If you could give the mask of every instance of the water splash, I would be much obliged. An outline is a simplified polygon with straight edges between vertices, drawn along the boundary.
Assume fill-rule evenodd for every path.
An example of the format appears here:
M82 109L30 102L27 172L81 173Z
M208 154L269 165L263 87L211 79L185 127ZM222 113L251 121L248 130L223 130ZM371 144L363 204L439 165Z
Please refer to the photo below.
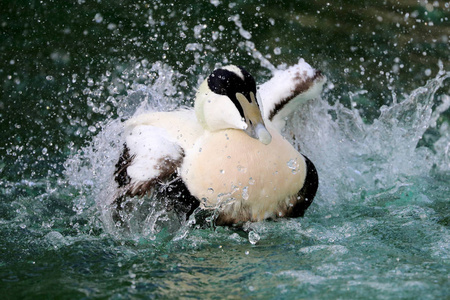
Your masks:
M346 202L376 199L377 195L392 194L402 187L412 185L411 177L427 175L433 170L440 173L449 171L449 157L450 139L447 122L439 125L439 137L431 147L417 146L427 129L437 126L438 117L450 107L449 96L435 96L438 89L442 87L450 73L441 72L437 77L429 81L426 85L415 90L403 100L381 108L379 117L371 124L366 124L356 108L348 108L338 102L333 105L323 99L317 99L309 102L289 120L289 127L284 134L295 144L316 164L320 177L320 185L315 204L326 209ZM67 177L71 185L79 187L82 191L74 204L75 209L79 215L95 206L99 211L107 232L117 232L111 220L108 204L114 193L115 183L113 179L114 166L121 152L123 143L123 129L121 121L112 117L97 126L100 130L90 144L73 155L65 164ZM118 117L125 119L149 110L172 110L186 102L185 94L177 92L177 88L184 87L183 76L164 64L156 63L151 65L147 62L123 76L129 82L127 95L108 100L117 107ZM170 217L161 208L153 207L140 222L134 233L154 238L166 226L170 225ZM148 80L145 84L137 83L136 77ZM185 237L187 233L185 226L178 235ZM199 75L199 80L204 76Z
M319 198L328 203L338 203L366 198L367 194L377 194L395 190L404 185L411 185L409 178L416 176L428 176L432 170L439 172L448 172L448 149L450 141L447 122L439 125L439 137L432 147L418 146L426 131L430 128L436 127L436 122L441 114L450 107L449 96L444 95L437 97L436 93L450 76L450 72L441 72L437 77L429 81L426 85L415 90L401 101L388 106L381 107L379 117L374 120L372 124L366 124L357 109L346 107L338 102L332 105L325 101L311 101L288 122L292 124L286 133L291 136L291 141L299 146L301 150L316 164L320 177Z

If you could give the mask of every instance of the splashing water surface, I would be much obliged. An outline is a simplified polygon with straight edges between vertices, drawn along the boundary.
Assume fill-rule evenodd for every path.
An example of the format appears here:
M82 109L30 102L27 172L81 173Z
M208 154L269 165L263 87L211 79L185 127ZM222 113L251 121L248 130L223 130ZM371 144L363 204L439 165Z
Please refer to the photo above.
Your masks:
M369 125L363 121L357 109L350 109L337 102L333 105L322 99L310 100L291 118L285 134L294 143L298 143L303 152L314 161L320 175L320 187L313 206L304 218L246 225L249 234L225 228L215 230L197 229L189 224L174 228L170 226L176 219L156 207L150 208L146 222L138 224L129 240L139 248L165 247L166 262L173 260L171 275L164 276L163 284L170 282L187 283L178 287L180 291L196 294L188 284L192 279L197 287L207 284L219 289L227 289L219 277L237 288L240 278L246 278L248 294L257 291L274 296L279 293L289 295L315 295L315 291L330 285L336 287L345 281L347 290L338 289L337 295L375 295L379 289L391 295L414 296L418 291L439 297L444 292L440 288L449 258L448 201L450 164L449 159L450 136L446 122L436 129L439 134L432 145L424 146L419 145L427 130L435 127L441 113L448 109L450 102L449 96L435 96L437 92L450 77L450 73L441 72L438 76L395 103L381 108L380 116ZM90 210L96 199L99 212L106 210L104 202L113 183L111 175L121 150L121 122L111 119L93 140L92 144L66 162L67 175L72 185L79 185L85 192L76 200L79 213ZM142 109L165 110L172 106L161 100L154 107L155 99L165 99L158 82L151 86L136 85L122 103L136 102L135 110L138 114ZM114 233L114 225L105 217L103 225ZM186 270L184 255L188 255L192 269ZM141 263L146 272L154 272L153 268ZM86 188L86 179L92 180ZM211 283L210 272L215 274ZM245 246L257 244L256 248ZM89 198L92 204L85 204Z

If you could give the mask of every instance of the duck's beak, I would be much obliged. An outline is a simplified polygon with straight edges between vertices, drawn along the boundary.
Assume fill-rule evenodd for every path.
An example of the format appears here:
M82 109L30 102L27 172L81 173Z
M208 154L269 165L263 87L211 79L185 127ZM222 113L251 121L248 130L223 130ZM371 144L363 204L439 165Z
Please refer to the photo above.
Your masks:
M243 109L246 123L247 127L244 131L251 137L257 139L261 142L266 145L270 143L272 139L271 135L265 126L263 118L255 96L252 91L250 94L250 100L241 93L236 93L236 98L240 103Z
M268 130L267 129L264 124L260 123L258 123L254 128L251 133L248 132L249 126L246 131L250 136L255 138L259 140L261 142L266 145L270 143L272 139L272 137ZM254 135L253 133L254 131Z

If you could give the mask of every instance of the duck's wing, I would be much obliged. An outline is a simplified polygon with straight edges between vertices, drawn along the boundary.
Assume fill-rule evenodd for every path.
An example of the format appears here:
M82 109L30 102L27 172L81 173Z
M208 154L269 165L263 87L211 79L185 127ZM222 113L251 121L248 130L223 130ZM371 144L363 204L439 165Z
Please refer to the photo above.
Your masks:
M204 129L198 122L193 109L180 109L180 110L169 112L157 112L142 114L132 118L125 123L125 128L128 133L129 134L132 129L138 126L147 125L159 128L166 131L161 133L160 137L177 144L184 149L190 149L200 136L204 134Z
M320 71L313 68L301 58L298 64L294 65L285 70L279 70L275 71L273 77L268 81L259 86L259 93L263 103L264 117L273 123L280 132L284 128L286 118L302 104L308 100L318 97L327 78Z
M116 165L115 180L122 191L122 194L133 197L136 196L143 196L158 183L163 183L175 173L183 160L184 154L184 150L176 141L172 140L165 129L149 125L139 125L133 127L128 133L125 140L124 149Z
M128 210L128 199L133 197L156 193L164 196L175 195L186 208L180 209L188 213L197 206L197 201L191 197L186 187L178 175L178 170L183 161L185 152L201 133L192 111L185 110L169 113L158 112L141 115L131 119L125 123L125 141L123 151L116 165L114 176L118 190L112 203L116 211L116 219L120 220L119 211Z

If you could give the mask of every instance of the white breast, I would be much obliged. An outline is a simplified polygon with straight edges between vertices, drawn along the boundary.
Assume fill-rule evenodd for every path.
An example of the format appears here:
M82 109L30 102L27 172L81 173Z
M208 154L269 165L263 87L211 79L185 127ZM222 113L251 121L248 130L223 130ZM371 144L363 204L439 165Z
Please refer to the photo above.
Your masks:
M200 200L203 208L219 208L223 211L231 210L229 214L238 216L243 210L255 221L264 219L271 214L277 215L280 206L286 206L285 200L295 194L302 188L306 174L304 158L274 129L268 129L273 137L272 143L266 145L238 130L226 130L205 134L186 155L181 170L181 176L192 194Z

